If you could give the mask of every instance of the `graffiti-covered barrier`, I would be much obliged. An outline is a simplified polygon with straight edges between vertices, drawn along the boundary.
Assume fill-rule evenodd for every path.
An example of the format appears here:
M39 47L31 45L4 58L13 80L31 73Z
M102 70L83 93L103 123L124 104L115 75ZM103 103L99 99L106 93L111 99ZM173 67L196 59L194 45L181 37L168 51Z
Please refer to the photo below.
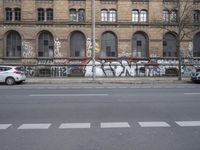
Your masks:
M99 59L95 61L96 75L98 77L143 77L166 76L178 76L178 59L159 59L139 60L127 59L111 60ZM36 64L22 64L25 68L26 76L29 77L91 77L93 74L93 62L91 59L83 60L69 60L65 59L61 60L62 59L56 60L50 60L44 59L46 60L41 60L36 62ZM186 59L182 59L181 66L182 70L181 71L183 76L189 76L192 71L196 68L200 67L200 59L188 59L184 58Z

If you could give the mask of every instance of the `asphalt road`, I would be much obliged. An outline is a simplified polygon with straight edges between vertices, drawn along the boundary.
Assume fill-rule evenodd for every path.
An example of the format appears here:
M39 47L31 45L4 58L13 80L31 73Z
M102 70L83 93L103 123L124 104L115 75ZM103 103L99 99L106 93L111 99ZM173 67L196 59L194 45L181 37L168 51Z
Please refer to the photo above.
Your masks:
M35 84L33 85L20 85L12 86L0 85L0 149L3 150L200 150L200 85L196 84L174 84L162 85L149 84L144 85L106 84L81 84L59 85L43 85Z

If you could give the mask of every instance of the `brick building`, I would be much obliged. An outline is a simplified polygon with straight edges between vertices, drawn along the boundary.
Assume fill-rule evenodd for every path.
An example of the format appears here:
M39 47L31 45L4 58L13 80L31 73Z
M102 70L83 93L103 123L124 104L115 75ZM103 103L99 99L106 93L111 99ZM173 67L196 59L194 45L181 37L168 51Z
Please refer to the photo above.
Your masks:
M63 65L67 66L72 65L83 65L84 69L83 74L87 73L85 63L90 64L91 57L92 17L92 0L0 0L0 63L19 64L31 66L46 65ZM177 41L176 37L177 27L175 24L178 17L177 10L173 8L176 3L173 0L101 0L96 0L96 55L102 66L102 60L107 61L110 63L117 61L122 66L121 58L127 59L127 65L131 66L132 62L137 63L136 61L145 60L148 64L153 58L160 62L166 62L167 59L176 63L177 54L176 47ZM196 61L200 55L200 30L195 30L181 42L181 48L183 57L194 57ZM200 18L200 4L198 0L189 2L194 6L191 16L191 26L199 26ZM160 22L165 22L170 30L160 27ZM114 69L111 66L112 75L116 75L116 70ZM137 69L133 69L137 71L132 76L138 75ZM144 74L149 74L149 71L144 71ZM48 72L52 75L50 67ZM64 69L65 75L71 73L66 73L66 69ZM105 74L105 69L100 75ZM131 75L130 70L126 74ZM147 68L144 64L144 70ZM63 72L63 70L57 72Z

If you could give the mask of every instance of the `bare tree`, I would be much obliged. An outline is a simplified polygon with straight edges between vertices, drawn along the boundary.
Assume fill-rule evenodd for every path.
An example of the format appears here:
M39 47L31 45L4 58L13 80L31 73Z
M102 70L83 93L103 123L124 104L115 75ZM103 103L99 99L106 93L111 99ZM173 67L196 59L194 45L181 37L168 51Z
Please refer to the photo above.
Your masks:
M176 51L178 54L178 76L178 80L182 80L181 69L181 58L182 60L181 44L185 37L191 38L192 33L193 33L199 29L199 23L198 25L194 23L193 16L195 8L194 2L192 2L196 0L163 0L164 5L164 9L171 13L169 15L167 20L163 20L166 19L163 15L163 19L162 24L159 25L159 27L167 31L176 33L177 44L176 45ZM171 5L167 5L166 3L171 3Z

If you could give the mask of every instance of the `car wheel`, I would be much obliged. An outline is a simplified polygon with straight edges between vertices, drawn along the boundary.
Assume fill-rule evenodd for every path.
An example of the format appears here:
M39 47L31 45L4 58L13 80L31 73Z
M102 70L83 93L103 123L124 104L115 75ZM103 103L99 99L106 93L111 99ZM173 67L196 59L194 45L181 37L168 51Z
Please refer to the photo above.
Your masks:
M10 77L9 76L6 80L6 84L9 85L13 85L15 82L14 78Z

